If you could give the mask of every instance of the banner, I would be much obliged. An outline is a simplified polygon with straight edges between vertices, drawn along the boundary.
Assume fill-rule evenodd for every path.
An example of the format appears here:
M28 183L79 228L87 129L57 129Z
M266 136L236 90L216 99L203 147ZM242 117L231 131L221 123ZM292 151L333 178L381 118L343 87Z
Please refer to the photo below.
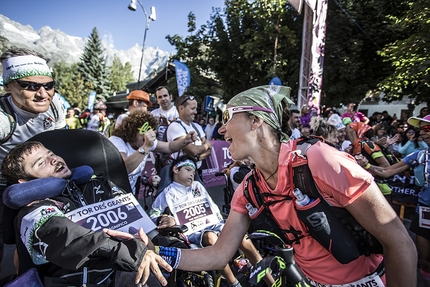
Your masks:
M179 97L182 96L187 87L190 85L190 78L191 78L189 69L186 64L176 60L174 60L176 75L177 86L178 92Z
M91 91L88 98L88 109L91 111L93 111L94 104L96 97L96 93L95 91Z
M223 140L211 140L212 147L212 151L211 156L202 161L202 177L203 183L205 187L210 187L222 185L226 184L224 176L215 176L216 173L221 171L234 161L233 160L229 151L228 150L230 143ZM142 174L143 175L149 178L151 176L157 173L155 167L155 160L156 158L154 153L150 152L147 158L145 168Z
M321 95L323 76L323 68L325 52L326 32L326 21L328 5L328 0L315 1L316 6L312 7L313 11L312 44L311 49L311 58L310 75L309 84L308 103L307 101L308 108L316 110L318 115L320 112ZM311 0L306 2L312 2Z

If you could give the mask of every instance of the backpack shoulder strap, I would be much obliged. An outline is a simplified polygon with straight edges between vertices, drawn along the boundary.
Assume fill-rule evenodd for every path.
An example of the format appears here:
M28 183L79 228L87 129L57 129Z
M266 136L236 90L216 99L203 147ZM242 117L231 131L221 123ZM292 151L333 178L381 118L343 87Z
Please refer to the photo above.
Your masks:
M194 122L191 122L191 124L193 128L197 133L199 137L200 138L201 138L201 134L200 134L199 130Z
M201 139L201 135L198 128L196 126L194 122L191 122L191 125L192 127L196 132ZM178 123L182 126L186 133L188 132L182 122L183 121L178 120L174 121Z
M307 158L307 150L314 144L320 141L325 141L321 138L317 137L313 137L311 138L302 138L295 140L295 144L296 150L300 151L300 155L301 157L297 164L291 165L292 177L293 182L295 187L300 189L304 193L308 194L310 197L317 198L321 196L314 182L311 171L309 168Z
M10 131L8 135L0 141L0 145L8 141L13 134L15 130L16 126L16 122L14 110L13 109L9 102L8 97L9 99L10 95L6 96L1 96L0 99L0 107L3 113L8 116L9 119Z
M55 123L58 119L59 118L58 111L54 103L53 104L53 100L52 102L51 100L50 107L54 115L55 121Z

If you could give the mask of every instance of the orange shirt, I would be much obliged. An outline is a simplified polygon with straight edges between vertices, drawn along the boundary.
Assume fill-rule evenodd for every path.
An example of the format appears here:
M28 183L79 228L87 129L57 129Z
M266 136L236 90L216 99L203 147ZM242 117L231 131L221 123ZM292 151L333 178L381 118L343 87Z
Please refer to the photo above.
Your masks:
M356 281L375 271L383 258L381 255L361 256L357 259L347 264L341 264L323 247L309 235L305 226L299 219L294 208L294 204L290 199L269 206L271 211L283 229L290 229L291 226L302 231L305 238L301 239L299 244L293 244L296 262L307 276L317 282L324 284L344 284ZM318 142L309 148L307 152L309 169L310 167L313 177L324 198L331 204L337 206L346 206L353 202L368 188L373 180L373 177L356 163L352 156L337 150L324 143ZM257 185L261 191L269 192L275 195L289 196L293 197L288 165L292 149L293 141L281 145L278 172L278 182L276 187L273 191L266 183L260 173ZM247 200L243 194L245 179L234 194L232 201L232 210L242 214L248 214L246 207ZM288 235L290 239L294 238Z

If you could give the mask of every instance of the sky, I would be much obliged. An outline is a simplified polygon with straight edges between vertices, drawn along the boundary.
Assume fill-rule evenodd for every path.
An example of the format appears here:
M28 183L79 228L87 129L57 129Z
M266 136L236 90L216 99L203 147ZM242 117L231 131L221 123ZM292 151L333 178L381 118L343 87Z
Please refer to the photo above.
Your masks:
M97 27L100 37L109 39L115 49L126 50L137 44L142 46L145 27L145 14L137 1L137 11L128 10L128 6L131 0L14 0L10 1L0 0L0 13L12 20L24 25L30 25L33 29L38 30L44 26L49 26L54 30L58 29L69 35L85 38L89 37L94 27ZM212 12L212 7L219 8L224 8L224 0L140 0L149 17L152 5L156 11L156 21L151 21L146 37L145 46L157 47L164 51L175 52L175 47L171 46L165 38L168 34L172 36L176 34L186 37L189 33L187 31L188 14L192 11L196 16L197 28L208 21Z

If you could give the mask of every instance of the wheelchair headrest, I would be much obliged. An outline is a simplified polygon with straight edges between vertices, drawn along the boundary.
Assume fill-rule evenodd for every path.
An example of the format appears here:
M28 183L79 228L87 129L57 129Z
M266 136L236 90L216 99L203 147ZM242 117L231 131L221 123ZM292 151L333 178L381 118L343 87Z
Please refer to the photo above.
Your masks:
M94 174L103 176L108 179L127 192L131 192L130 184L128 179L128 175L122 158L118 150L111 141L99 133L94 131L81 129L63 129L44 132L32 137L29 141L40 141L44 146L63 158L69 167L73 168L84 165L88 165L94 170Z
M159 175L161 179L157 189L158 190L158 194L162 192L168 185L173 182L172 171L173 166L171 165L166 165L160 170ZM203 186L203 182L199 175L198 171L196 170L195 176L194 179L195 181L199 181Z

